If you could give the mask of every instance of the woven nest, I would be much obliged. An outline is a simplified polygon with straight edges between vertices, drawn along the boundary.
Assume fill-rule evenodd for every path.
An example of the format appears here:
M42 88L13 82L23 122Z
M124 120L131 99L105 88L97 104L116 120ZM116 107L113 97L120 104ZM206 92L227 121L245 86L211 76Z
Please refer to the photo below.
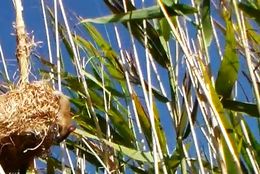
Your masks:
M55 140L56 136L59 134L58 125L58 119L60 108L60 97L45 81L38 81L28 84L22 84L4 94L0 95L0 163L1 165L7 173L12 172L16 172L20 169L25 166L37 156L41 156L47 152Z
M27 133L32 133L38 136L45 136L49 130L50 126L54 124L57 119L57 115L59 111L59 97L54 94L54 90L46 83L41 81L37 81L30 84L22 84L18 86L14 89L0 96L0 139L7 136L14 134L19 135Z

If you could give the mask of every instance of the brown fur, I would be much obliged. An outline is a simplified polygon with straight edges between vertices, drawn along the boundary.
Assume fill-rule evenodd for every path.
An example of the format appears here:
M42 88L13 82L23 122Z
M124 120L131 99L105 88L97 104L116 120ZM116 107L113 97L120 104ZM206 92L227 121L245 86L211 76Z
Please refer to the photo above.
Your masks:
M57 122L59 129L56 139L57 142L60 142L67 138L69 134L70 133L75 130L75 128L72 124L72 118L70 110L70 103L67 97L61 93L56 91L55 94L59 96L59 103L60 109L58 113Z

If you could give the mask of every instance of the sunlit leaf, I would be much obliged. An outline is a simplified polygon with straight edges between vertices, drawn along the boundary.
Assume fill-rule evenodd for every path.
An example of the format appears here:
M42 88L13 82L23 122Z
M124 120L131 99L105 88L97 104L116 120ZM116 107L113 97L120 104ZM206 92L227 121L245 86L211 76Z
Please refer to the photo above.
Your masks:
M101 23L101 24L105 23L116 22L122 22L138 20L147 19L163 18L164 16L159 6L153 6L149 7L140 9L133 10L126 13L122 13L110 15L102 17L92 19L92 18L81 20L81 23L90 22L97 23ZM196 11L196 9L187 5L183 4L175 4L170 7L166 8L167 9L170 16L174 15L179 15L195 13Z
M168 41L170 37L171 31L169 24L166 19L162 19L158 22L160 22L160 31L163 37L166 41Z
M92 57L96 57L100 56L100 55L98 51L93 45L90 41L88 41L80 36L78 35L76 35L75 38L76 44L77 42L79 46L80 45L82 49L86 50L87 55L88 54L90 58Z
M143 107L141 103L136 95L137 94L133 94L132 96L135 103L135 105L140 122L141 126L141 127L144 133L145 137L147 140L147 142L150 148L152 147L152 140L151 127L150 122L148 116Z
M162 0L162 1L166 6L171 7L174 3L174 1L172 0Z
M94 26L89 23L84 23L83 25L88 34L92 37L95 42L103 52L104 53L104 57L110 58L111 60L112 62L113 60L113 59L117 57L117 53L112 49L110 45L102 36L97 30Z
M159 112L156 106L155 101L153 103L154 117L155 127L158 137L158 138L162 151L166 157L167 154L167 144L165 132L162 126L162 124L160 118Z
M215 87L218 94L224 98L229 98L233 89L233 87L237 79L239 70L239 60L237 54L237 50L236 52L237 47L234 30L232 24L231 18L228 13L225 13L226 29L226 34L225 39L226 37L226 43L224 55L223 59L221 63L220 67L216 81Z
M209 46L211 42L213 34L213 32L211 24L211 18L210 11L211 13L210 6L210 0L203 0L202 4L201 5L202 26L205 39L206 43L206 46Z
M200 64L203 70L203 76L206 84L209 88L210 93L210 97L212 101L213 106L217 113L216 114L216 118L217 116L220 122L220 123L224 128L224 130L221 130L223 135L224 133L229 137L224 138L224 136L220 134L220 138L223 150L225 153L225 160L227 164L228 162L227 169L227 170L241 172L240 164L237 163L240 162L235 159L239 159L239 156L237 147L235 139L234 133L232 130L233 128L230 122L225 113L222 103L221 103L217 93L213 86L209 76L208 76L205 65L201 62L200 63ZM232 147L228 147L226 141L230 142ZM232 151L235 153L231 154L231 152ZM227 130L231 130L228 133Z

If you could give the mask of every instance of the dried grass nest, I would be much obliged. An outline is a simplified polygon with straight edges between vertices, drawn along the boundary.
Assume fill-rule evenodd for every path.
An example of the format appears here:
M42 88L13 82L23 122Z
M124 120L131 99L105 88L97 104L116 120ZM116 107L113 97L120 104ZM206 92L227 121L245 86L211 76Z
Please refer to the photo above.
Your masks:
M0 140L5 137L12 135L22 135L30 133L42 138L47 136L51 126L55 124L57 120L57 116L60 108L59 101L59 97L53 93L54 91L47 82L43 81L36 81L36 82L25 84L20 84L15 88L0 96Z
M61 109L59 93L51 88L47 82L43 81L36 81L36 82L25 84L21 84L10 90L7 93L0 95L0 165L2 166L6 173L15 173L23 169L27 169L28 165L33 161L34 157L40 156L44 157L47 153L59 134L58 122L59 113Z

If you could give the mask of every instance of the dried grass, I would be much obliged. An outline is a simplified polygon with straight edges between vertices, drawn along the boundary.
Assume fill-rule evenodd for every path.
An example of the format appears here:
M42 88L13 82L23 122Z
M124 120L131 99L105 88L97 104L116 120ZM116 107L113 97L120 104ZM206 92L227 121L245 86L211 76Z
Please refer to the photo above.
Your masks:
M55 124L59 110L59 97L53 93L54 91L46 82L42 81L38 81L30 84L22 84L18 86L14 89L7 92L6 94L0 95L0 139L9 136L13 134L18 135L29 133L32 133L43 138L47 133L51 125Z

